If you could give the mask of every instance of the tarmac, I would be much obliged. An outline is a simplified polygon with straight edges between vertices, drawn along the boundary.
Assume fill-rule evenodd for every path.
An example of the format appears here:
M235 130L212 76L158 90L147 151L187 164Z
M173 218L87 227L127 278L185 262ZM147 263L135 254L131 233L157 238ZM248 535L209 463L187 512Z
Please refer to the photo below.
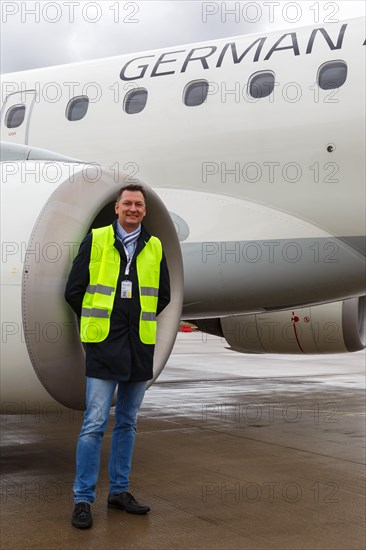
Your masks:
M140 414L132 470L130 490L139 501L150 505L151 511L147 516L136 516L106 507L108 491L108 457L113 418L105 434L96 502L92 506L94 524L92 529L82 531L71 527L72 491L76 443L82 420L82 413L51 406L31 414L2 417L1 426L1 549L109 549L173 550L178 549L319 549L348 550L365 549L365 352L343 355L307 356L244 355L229 351L222 339L197 333L179 333L173 353L161 377L147 392Z

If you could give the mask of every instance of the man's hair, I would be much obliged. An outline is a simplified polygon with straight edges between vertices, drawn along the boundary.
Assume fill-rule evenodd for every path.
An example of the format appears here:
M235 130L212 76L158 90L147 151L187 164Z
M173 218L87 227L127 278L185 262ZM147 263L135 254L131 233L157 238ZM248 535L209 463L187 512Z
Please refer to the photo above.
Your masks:
M146 202L146 193L142 185L138 184L129 184L124 186L119 190L118 195L116 199L116 203L117 202L120 200L121 196L124 191L137 191L141 192Z

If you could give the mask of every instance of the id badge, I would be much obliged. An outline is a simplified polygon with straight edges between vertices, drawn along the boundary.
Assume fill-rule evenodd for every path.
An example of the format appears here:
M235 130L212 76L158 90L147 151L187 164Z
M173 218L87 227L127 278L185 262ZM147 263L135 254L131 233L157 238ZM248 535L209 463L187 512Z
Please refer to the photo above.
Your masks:
M132 298L132 282L128 280L123 280L121 286L121 298L125 298L129 299Z

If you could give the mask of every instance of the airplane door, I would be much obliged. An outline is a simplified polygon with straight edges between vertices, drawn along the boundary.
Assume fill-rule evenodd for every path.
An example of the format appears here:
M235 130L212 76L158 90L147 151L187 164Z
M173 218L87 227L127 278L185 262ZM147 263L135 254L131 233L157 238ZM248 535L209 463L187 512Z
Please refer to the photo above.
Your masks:
M36 97L36 90L23 90L25 91L11 93L6 97L1 110L1 120L0 124L1 132L1 140L9 142L24 144L28 144L28 139L30 119L33 107Z

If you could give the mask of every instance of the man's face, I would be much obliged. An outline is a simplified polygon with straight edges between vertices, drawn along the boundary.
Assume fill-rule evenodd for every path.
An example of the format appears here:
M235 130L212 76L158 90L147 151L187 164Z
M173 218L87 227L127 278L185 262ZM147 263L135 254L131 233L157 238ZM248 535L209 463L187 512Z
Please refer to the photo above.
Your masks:
M128 232L135 230L139 225L145 216L146 212L145 202L143 194L139 191L133 191L125 190L122 194L115 206L115 212L118 216L118 220L121 226Z

